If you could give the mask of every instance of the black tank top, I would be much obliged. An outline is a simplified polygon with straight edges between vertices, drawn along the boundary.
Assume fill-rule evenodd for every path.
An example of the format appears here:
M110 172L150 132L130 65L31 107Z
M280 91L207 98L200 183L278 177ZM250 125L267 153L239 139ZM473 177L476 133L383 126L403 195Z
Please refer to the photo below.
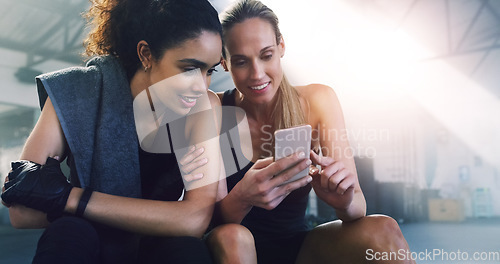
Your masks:
M305 214L308 203L308 195L311 189L311 185L309 184L292 192L273 210L268 210L257 207L253 207L243 220L242 224L254 233L257 232L262 234L277 235L283 235L303 231L308 229L305 220ZM241 169L236 173L227 177L227 186L229 191L240 181L253 164L251 161L248 165ZM235 106L235 93L236 89L225 91L222 101L222 106ZM230 119L235 117L224 111L222 128L225 122L236 123Z
M139 147L139 159L141 178L142 198L147 199L167 201L177 201L182 194L184 187L180 171L175 154L173 153L160 154L156 153L150 153L143 150ZM167 130L170 136L169 124L167 124ZM172 144L171 145L171 149L173 149Z

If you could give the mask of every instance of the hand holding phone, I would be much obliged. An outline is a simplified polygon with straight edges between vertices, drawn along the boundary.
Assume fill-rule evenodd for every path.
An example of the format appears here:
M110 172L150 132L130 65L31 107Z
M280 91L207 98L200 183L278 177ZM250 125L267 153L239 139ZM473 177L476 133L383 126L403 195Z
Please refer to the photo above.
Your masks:
M302 125L295 127L277 130L274 134L275 148L275 161L290 155L297 152L304 152L306 158L310 158L311 140L311 125ZM283 183L284 184L301 179L303 177L308 176L309 172L309 168L307 168L302 171L294 176L290 179Z

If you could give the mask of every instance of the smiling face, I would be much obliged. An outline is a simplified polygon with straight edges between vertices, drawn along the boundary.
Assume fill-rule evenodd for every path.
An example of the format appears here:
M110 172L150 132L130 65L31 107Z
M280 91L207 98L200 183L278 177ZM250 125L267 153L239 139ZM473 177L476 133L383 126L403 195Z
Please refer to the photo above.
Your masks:
M219 65L222 47L222 42L219 34L207 31L203 31L197 38L187 40L174 48L166 50L160 59L152 61L149 77L151 85L162 85L161 90L161 99L167 108L179 115L186 115L196 104L198 98L206 93L211 80L211 76L214 71L215 66Z
M281 37L280 43L276 43L276 35L271 25L265 20L258 18L251 18L235 25L225 34L227 57L227 66L231 73L232 77L237 89L244 95L244 97L257 104L263 104L272 102L281 82L283 75L280 59L284 53L284 43Z

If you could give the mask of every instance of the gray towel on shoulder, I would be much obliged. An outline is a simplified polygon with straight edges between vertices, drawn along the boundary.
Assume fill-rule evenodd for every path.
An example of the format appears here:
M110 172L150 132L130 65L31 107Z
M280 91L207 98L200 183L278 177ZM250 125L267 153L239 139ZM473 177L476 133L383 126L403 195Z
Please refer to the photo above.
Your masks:
M117 59L111 56L95 57L87 63L86 67L74 67L41 75L36 78L40 104L42 109L48 96L53 104L73 158L77 177L72 170L72 181L75 186L92 189L96 191L122 196L141 197L141 186L137 135L135 127L133 109L133 100L129 85L123 68Z

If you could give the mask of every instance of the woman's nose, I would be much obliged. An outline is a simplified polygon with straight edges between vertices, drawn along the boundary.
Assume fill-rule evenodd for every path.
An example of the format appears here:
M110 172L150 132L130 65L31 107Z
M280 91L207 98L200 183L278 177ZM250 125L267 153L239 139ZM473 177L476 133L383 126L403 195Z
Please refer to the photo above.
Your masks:
M254 62L252 65L251 69L251 73L250 75L251 79L258 80L262 79L264 75L264 71L263 66L262 64L258 62Z
M210 81L209 77L202 74L197 74L194 81L191 86L191 90L196 93L205 93L208 88Z

